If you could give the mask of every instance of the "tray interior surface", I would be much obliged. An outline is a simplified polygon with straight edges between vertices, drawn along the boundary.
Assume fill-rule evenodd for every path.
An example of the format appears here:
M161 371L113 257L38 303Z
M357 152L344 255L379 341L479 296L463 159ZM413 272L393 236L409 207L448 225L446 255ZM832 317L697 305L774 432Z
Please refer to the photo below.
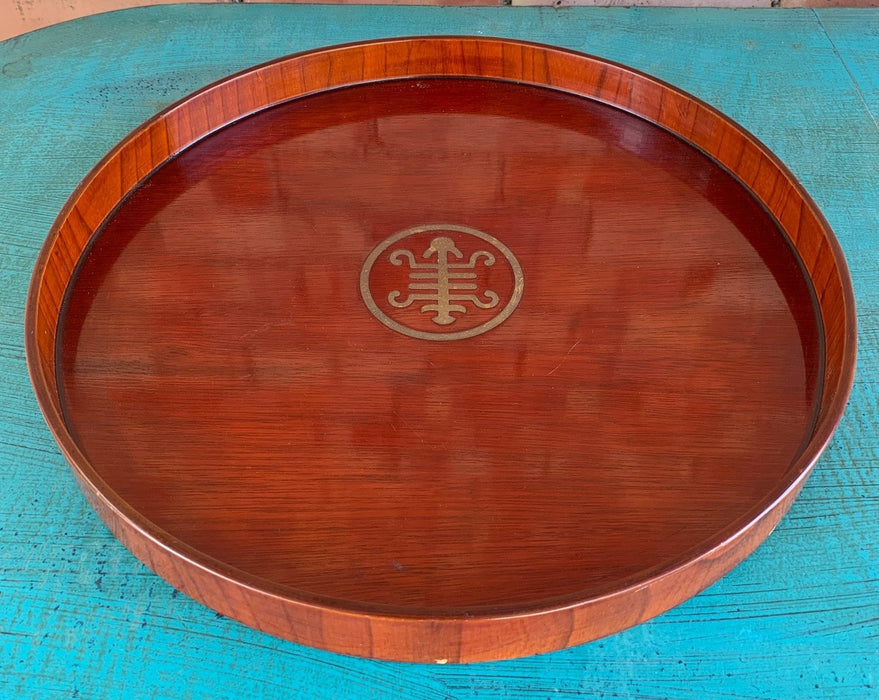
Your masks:
M310 598L349 608L436 615L534 609L600 595L677 564L749 517L786 474L812 432L823 373L822 335L811 285L779 226L747 189L707 156L661 128L621 110L551 90L500 81L446 78L380 82L298 99L249 117L208 137L161 167L121 203L84 256L68 289L56 338L59 390L68 427L97 472L120 498L164 531L217 561ZM498 290L502 306L519 284L520 298L506 319L483 333L438 341L436 314L387 304L388 295L408 282L387 255L405 247L418 261L441 234L465 253L488 249L498 261L475 284ZM369 309L361 280L365 263L375 250L381 251L364 284L383 314L417 334L396 331ZM451 325L473 330L496 312L467 303ZM501 263L506 249L520 265L520 278ZM420 232L382 248L391 236L420 227Z

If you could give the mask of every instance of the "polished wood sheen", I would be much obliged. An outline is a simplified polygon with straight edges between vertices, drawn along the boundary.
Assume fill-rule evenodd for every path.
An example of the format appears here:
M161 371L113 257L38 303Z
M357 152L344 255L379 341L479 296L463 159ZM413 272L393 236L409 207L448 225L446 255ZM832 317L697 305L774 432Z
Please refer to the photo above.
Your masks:
M217 83L159 114L114 149L77 190L53 228L35 271L27 314L28 360L40 404L87 497L114 533L158 574L206 605L269 633L334 651L384 659L463 662L520 656L582 643L644 621L695 594L735 566L763 540L791 504L842 415L855 367L855 316L846 265L826 222L789 172L749 134L706 105L650 77L596 58L548 47L491 38L393 39L290 56Z

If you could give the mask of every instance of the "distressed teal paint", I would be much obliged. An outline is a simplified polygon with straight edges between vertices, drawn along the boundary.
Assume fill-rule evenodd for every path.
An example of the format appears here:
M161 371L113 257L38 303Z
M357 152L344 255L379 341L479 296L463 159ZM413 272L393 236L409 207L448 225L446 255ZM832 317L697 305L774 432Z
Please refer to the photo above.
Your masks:
M879 13L875 11L732 11L714 10L318 7L266 5L164 6L119 12L71 22L0 43L0 484L0 698L314 697L499 698L609 697L780 698L879 696L879 460L877 433L879 388ZM650 72L702 97L745 125L787 162L826 212L849 258L860 315L859 373L849 409L837 436L788 517L752 557L706 592L652 622L591 645L528 659L462 667L403 665L346 658L277 640L230 621L177 593L133 559L85 505L39 414L28 385L22 343L23 307L30 270L51 222L77 183L108 148L154 112L202 85L255 63L316 46L385 36L460 33L526 38L595 53Z

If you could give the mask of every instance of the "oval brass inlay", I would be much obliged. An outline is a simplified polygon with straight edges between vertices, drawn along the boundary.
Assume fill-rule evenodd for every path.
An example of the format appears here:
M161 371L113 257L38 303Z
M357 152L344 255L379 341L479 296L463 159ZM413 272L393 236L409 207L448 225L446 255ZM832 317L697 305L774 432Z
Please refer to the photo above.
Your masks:
M512 315L522 296L524 284L522 268L510 249L495 237L470 227L446 224L434 224L413 227L394 234L380 242L368 256L361 269L360 282L361 295L370 312L385 326L408 336L428 340L457 340L476 336L496 327Z

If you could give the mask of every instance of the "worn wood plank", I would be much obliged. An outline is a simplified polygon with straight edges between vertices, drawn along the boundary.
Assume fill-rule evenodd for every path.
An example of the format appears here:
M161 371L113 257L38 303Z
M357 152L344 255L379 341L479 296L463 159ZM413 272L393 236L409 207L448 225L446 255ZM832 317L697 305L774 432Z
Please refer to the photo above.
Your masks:
M70 0L60 3L55 0L9 0L0 4L0 41L55 24L95 14L149 5L175 4L178 0ZM325 0L325 2L336 4L382 4L472 6L509 4L496 0ZM228 3L253 2L257 3L300 2L304 3L309 0L191 0L197 3ZM655 0L661 4L666 0Z
M879 7L879 0L322 0L326 4L434 5L445 6L487 6L508 5L519 6L548 5L559 7L571 5L582 6L624 6L745 8L766 7L798 8L805 7ZM54 0L11 0L0 4L0 41L61 22L68 21L93 14L148 5L173 4L177 0L68 0L62 4ZM216 3L248 2L253 3L307 3L311 0L192 0L193 2Z
M414 698L611 696L622 697L869 697L877 692L879 581L879 441L877 435L879 251L879 144L875 95L877 16L869 11L794 12L594 9L499 9L238 6L176 6L135 10L82 20L0 43L0 411L0 683L9 697L409 697ZM860 312L860 366L850 407L837 436L789 515L756 554L708 591L648 624L584 647L518 661L463 667L425 667L358 661L285 643L221 618L177 593L135 561L103 528L78 493L30 395L22 347L22 311L30 268L51 221L82 175L124 134L169 102L225 74L292 51L338 42L415 33L479 33L528 38L588 51L646 70L702 97L743 123L787 162L825 211L849 258Z

